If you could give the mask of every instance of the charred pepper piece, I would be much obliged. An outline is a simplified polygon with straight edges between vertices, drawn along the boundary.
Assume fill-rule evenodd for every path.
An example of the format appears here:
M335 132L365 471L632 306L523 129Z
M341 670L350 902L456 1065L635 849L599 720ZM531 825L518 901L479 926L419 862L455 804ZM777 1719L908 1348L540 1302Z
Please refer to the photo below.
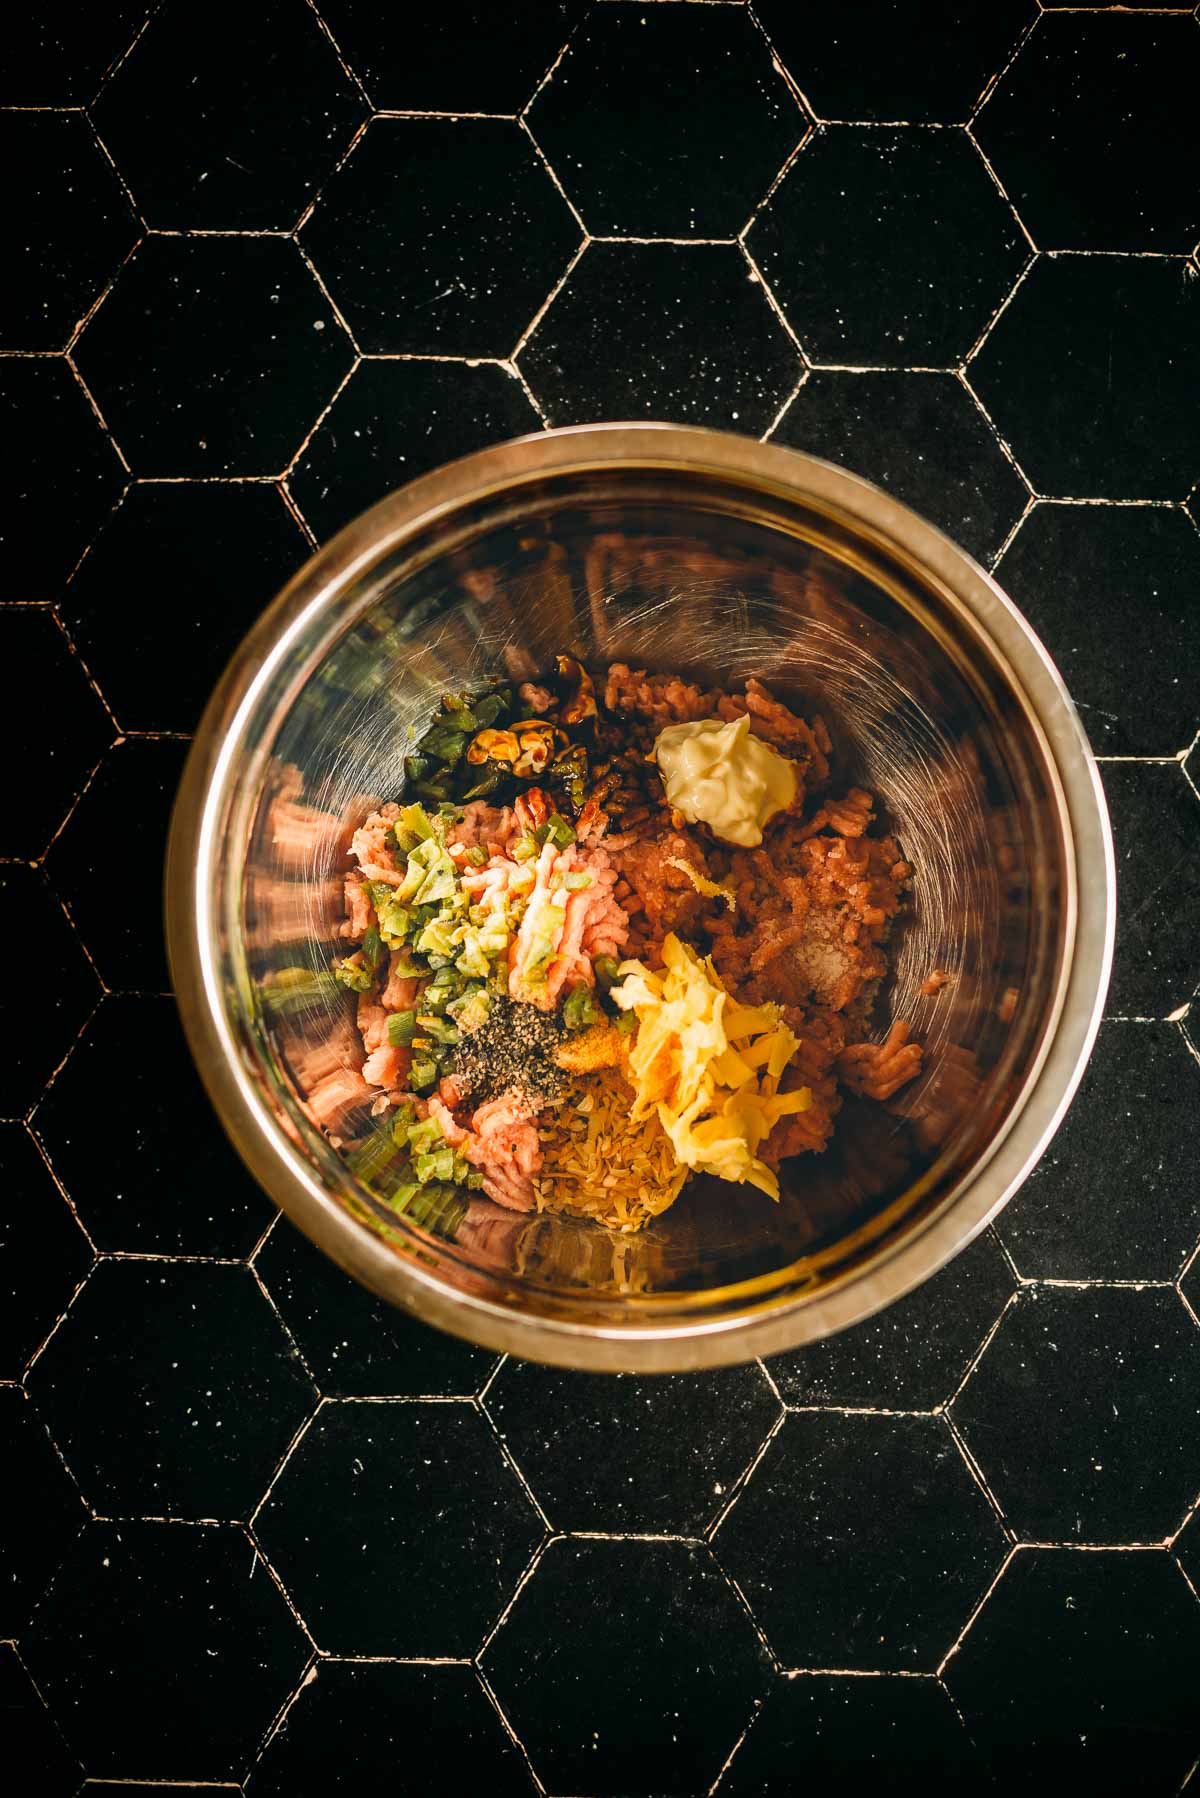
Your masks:
M583 744L571 744L556 756L549 772L548 779L556 798L569 809L572 816L578 816L586 801L589 779L589 755Z
M560 708L561 721L565 726L577 725L598 717L599 710L592 678L584 666L574 657L561 654L556 657L556 664L560 677L572 683L573 691L564 699Z

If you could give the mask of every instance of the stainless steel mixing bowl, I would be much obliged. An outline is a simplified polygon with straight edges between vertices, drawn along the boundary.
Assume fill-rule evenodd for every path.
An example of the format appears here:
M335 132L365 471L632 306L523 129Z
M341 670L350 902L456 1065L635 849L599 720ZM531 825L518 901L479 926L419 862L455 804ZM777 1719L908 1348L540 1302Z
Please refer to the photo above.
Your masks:
M439 470L380 502L311 559L246 638L205 714L181 786L168 862L168 932L177 993L194 1053L224 1124L252 1171L298 1226L365 1285L434 1324L495 1348L578 1367L645 1371L696 1368L782 1350L852 1324L911 1289L964 1247L1023 1181L1065 1113L1094 1038L1108 977L1114 920L1113 850L1097 771L1072 704L1042 645L992 580L937 530L864 481L805 455L723 434L653 424L552 432L499 446ZM786 1163L782 1200L702 1179L644 1233L629 1238L555 1215L516 1215L476 1200L453 1241L440 1240L373 1204L302 1110L304 1087L336 1053L348 996L274 1025L263 1017L257 985L272 968L328 960L340 902L341 824L398 789L408 727L428 718L440 694L497 672L533 677L561 650L732 683L755 673L802 711L823 713L835 740L837 778L877 793L916 871L912 916L897 939L877 1026L902 1015L926 1047L926 1072L887 1108L848 1103L828 1153ZM921 990L935 968L951 977L936 994Z

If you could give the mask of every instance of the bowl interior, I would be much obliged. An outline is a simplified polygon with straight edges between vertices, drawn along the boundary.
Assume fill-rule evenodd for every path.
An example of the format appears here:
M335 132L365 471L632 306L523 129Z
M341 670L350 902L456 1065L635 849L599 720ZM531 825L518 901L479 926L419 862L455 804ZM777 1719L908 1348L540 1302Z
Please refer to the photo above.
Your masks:
M1059 1002L1072 925L1072 865L1053 764L1021 689L988 634L937 574L860 520L710 471L597 467L500 485L362 558L355 574L294 622L228 740L235 759L211 845L226 1032L283 1154L355 1228L338 1232L332 1252L363 1274L350 1235L368 1232L418 1275L424 1290L469 1301L451 1327L489 1337L479 1309L513 1307L569 1327L618 1333L714 1324L764 1306L794 1305L872 1269L936 1215L986 1159L1016 1110ZM910 913L897 930L877 1024L906 1017L927 1051L924 1075L887 1106L847 1102L828 1152L785 1163L781 1201L708 1179L694 1180L671 1210L635 1237L550 1214L514 1215L478 1199L451 1242L426 1235L373 1203L306 1119L300 1101L346 1024L347 995L275 1024L263 1018L256 986L272 969L329 965L340 911L344 840L336 827L298 832L283 822L307 807L346 826L402 787L402 755L442 694L498 674L534 678L564 649L600 665L615 659L729 686L755 674L803 714L821 713L835 742L834 787L867 786L917 869ZM937 993L923 990L934 969L949 977Z

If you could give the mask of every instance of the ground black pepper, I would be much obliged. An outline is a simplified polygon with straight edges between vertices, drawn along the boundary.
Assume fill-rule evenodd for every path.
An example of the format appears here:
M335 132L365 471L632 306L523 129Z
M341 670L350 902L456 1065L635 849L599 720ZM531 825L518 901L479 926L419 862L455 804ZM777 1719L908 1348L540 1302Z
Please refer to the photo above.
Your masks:
M515 1003L506 997L494 997L488 1018L478 1029L462 1037L454 1055L453 1078L465 1097L476 1106L511 1090L527 1096L538 1109L557 1100L565 1084L565 1075L555 1062L555 1052L565 1033L560 1012L545 1012L528 1003Z

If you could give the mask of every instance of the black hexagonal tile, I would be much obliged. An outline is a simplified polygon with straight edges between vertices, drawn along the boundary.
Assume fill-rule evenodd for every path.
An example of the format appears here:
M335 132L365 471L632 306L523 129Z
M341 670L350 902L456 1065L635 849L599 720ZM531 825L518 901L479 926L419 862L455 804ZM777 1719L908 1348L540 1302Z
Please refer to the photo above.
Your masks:
M39 1693L35 1689L12 1644L0 1642L0 1716L3 1720L5 1765L12 1774L24 1768L26 1776L37 1782L27 1790L36 1791L39 1798L68 1798L77 1790L81 1769L67 1749Z
M189 1254L233 1257L248 1254L272 1217L268 1202L231 1147L210 1106L183 1037L174 1001L168 997L122 995L105 998L34 1115L34 1127L58 1176L99 1250L162 1254ZM95 1144L105 1141L105 1155L97 1158ZM123 1128L113 1131L112 1120L120 1116Z
M59 348L67 343L77 323L112 276L138 235L138 227L112 166L102 155L82 113L0 111L0 157L5 167L22 169L23 179L12 184L8 199L8 226L22 253L13 259L0 292L0 346L26 350Z
M1183 499L1193 484L1200 466L1200 408L1178 404L1178 395L1200 389L1200 280L1188 276L1188 265L1176 259L1076 255L1039 258L968 368L968 376L1038 493L1075 497Z
M277 237L220 236L151 237L144 240L81 335L73 356L136 474L168 476L268 475L284 468L352 362L353 352L335 315L293 244Z
M4 853L33 860L42 852L115 733L108 714L50 611L39 608L0 606L0 760L11 769L32 752L39 768L37 781L9 783L2 832ZM34 717L27 703L31 682L36 680L43 701Z
M834 1794L883 1793L956 1794L990 1788L986 1771L944 1689L933 1679L882 1675L874 1678L810 1674L775 1681L762 1714L756 1719L718 1788L722 1798L780 1798L800 1792L800 1777L817 1780L823 1790Z
M768 427L800 375L801 357L734 247L592 243L519 357L521 366L553 424L651 416L759 433Z
M187 746L175 740L130 738L115 744L47 854L45 866L55 889L65 900L108 988L163 993L169 984L160 918L162 871L170 813ZM119 844L121 879L113 880L114 852Z
M786 1403L807 1406L825 1403L902 1410L926 1410L947 1401L1016 1285L996 1238L987 1232L919 1289L855 1328L772 1359L767 1366Z
M0 600L39 600L53 598L121 492L126 477L114 449L66 362L58 357L10 357L0 360L0 463L3 467L0 520Z
M1193 924L1200 895L1200 803L1177 764L1119 761L1102 764L1101 770L1114 833L1119 898L1115 958L1107 1002L1108 1013L1119 1017L1165 1017L1189 999L1200 979L1200 949Z
M839 121L964 122L986 85L1004 63L1025 26L1036 16L1031 0L990 0L982 8L964 0L865 0L851 11L837 5L797 8L791 0L758 0L755 10L779 55L820 117Z
M106 0L106 5L82 9L66 0L45 0L44 4L17 11L6 34L5 55L0 80L0 105L33 107L84 106L92 100L108 67L125 53L152 8L149 0Z
M244 633L309 553L307 541L277 488L268 483L174 482L135 483L74 574L62 597L60 611L124 729L186 731L194 727L213 686ZM169 568L170 602L164 604L163 579Z
M529 1798L534 1789L521 1757L469 1666L323 1661L306 1682L258 1762L246 1787L248 1798L295 1798L302 1792L320 1792L324 1798L360 1798L366 1793L393 1789L419 1766L421 1798L458 1798L465 1793L486 1792L500 1798Z
M13 1117L22 1115L35 1100L44 1083L67 1052L99 996L100 986L61 908L39 874L21 864L0 865L0 938L12 944L37 944L37 957L13 955L0 994L0 1035L6 1046L6 1066L2 1102L4 1111ZM56 980L48 985L43 970L53 967Z
M505 357L511 354L521 334L562 273L579 242L579 228L524 132L512 120L376 119L321 195L302 233L304 243L365 352Z
M203 1781L241 1778L257 1744L286 1696L296 1685L311 1651L304 1634L240 1528L129 1521L90 1524L71 1550L38 1608L21 1650L68 1742L95 1776Z
M27 1379L29 1390L93 1509L102 1514L234 1519L249 1516L298 1427L317 1403L317 1395L249 1268L194 1262L101 1261Z
M367 359L361 362L304 450L288 484L313 531L323 539L386 493L436 466L496 442L540 429L540 421L517 377L495 364L470 365L455 361Z
M780 1411L756 1363L697 1375L640 1378L589 1375L509 1360L487 1393L488 1410L556 1530L590 1530L699 1535L722 1508L727 1493L758 1450Z
M0 1636L18 1636L24 1628L32 1609L87 1516L84 1504L23 1391L17 1386L0 1386L0 1464L5 1468L0 1493Z
M1178 1152L1191 1131L1200 1100L1200 1069L1173 1024L1104 1023L1082 1084L1064 1123L1034 1173L998 1217L996 1227L1024 1276L1070 1279L1173 1279L1200 1232L1200 1194L1189 1159Z
M1200 1749L1193 1670L1200 1647L1200 1609L1165 1552L1083 1553L1068 1549L1019 1550L946 1669L946 1679L971 1729L988 1755L1003 1790L1080 1791L1121 1798L1130 1793L1173 1795Z
M1064 675L1098 754L1169 756L1190 743L1200 722L1200 696L1188 671L1200 665L1200 613L1193 600L1200 587L1200 536L1181 512L1164 508L1040 504L1028 515L995 572L1039 632ZM1096 618L1103 617L1103 633L1096 632Z
M338 1401L325 1405L292 1454L254 1522L257 1534L287 1584L320 1646L331 1653L404 1657L466 1657L475 1652L527 1562L542 1531L538 1519L478 1410L461 1403Z
M559 1539L551 1543L484 1656L484 1668L544 1784L550 1791L607 1795L686 1794L707 1790L748 1721L769 1677L769 1664L747 1616L704 1547L682 1543Z
M529 112L530 125L593 235L726 238L736 236L809 124L758 31L740 8L690 7L675 1L650 8L598 7L584 21Z
M747 242L814 363L950 367L966 355L1028 258L1028 246L967 135L958 131L863 129L836 125L813 134L750 229Z
M1192 174L1200 157L1200 120L1193 100L1200 80L1200 35L1187 15L1139 17L1113 12L1043 18L982 108L973 129L1038 246L1047 249L1190 251L1200 234L1200 194Z
M282 1217L255 1259L255 1268L300 1346L323 1393L332 1396L470 1396L480 1388L495 1365L496 1355L427 1326L373 1295L346 1274Z
M995 434L959 379L951 373L895 371L853 373L817 371L809 376L772 434L773 440L833 460L878 483L940 526L984 564L995 554L1028 500L1028 489L1000 446Z
M1160 1540L1176 1530L1200 1487L1197 1424L1200 1414L1200 1333L1171 1288L1031 1287L1022 1291L953 1407L955 1420L1019 1539L1029 1541L1107 1543Z
M715 1538L718 1555L739 1584L783 1664L808 1669L933 1670L1002 1562L1005 1544L999 1524L940 1418L808 1412L789 1415Z
M63 1200L24 1125L14 1123L0 1124L0 1188L5 1196L0 1216L0 1378L17 1378L30 1355L41 1344L91 1263L92 1255L84 1235Z
M252 9L222 0L200 12L179 0L170 0L158 11L99 99L92 116L151 227L179 229L289 229L343 152L366 107L312 9L302 0L261 0Z
M379 109L392 111L514 114L522 108L563 45L583 9L583 0L524 0L519 11L498 9L486 0L448 0L422 17L418 31L399 10L377 6L373 0L329 0L320 8L341 49Z

